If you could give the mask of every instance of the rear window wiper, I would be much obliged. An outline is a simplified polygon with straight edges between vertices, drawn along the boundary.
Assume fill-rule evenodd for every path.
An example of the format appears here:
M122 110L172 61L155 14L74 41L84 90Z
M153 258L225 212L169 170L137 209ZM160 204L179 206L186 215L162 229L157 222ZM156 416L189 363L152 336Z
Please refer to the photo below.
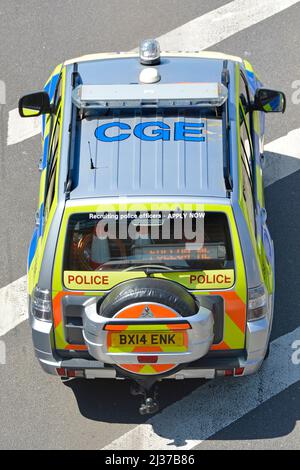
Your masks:
M126 269L125 271L130 272L138 271L142 271L147 275L149 275L157 273L166 273L175 272L175 270L161 266L161 267L158 265L150 266L152 265L136 265Z
M201 271L201 269L197 269L185 267L181 267L172 269L167 269L155 267L141 267L140 269L138 268L135 270L132 269L131 271L135 271L137 270L144 271L146 275L150 275L154 274L163 273L167 274L170 273L177 273L184 272L197 271Z
M150 268L143 268L143 270L147 276L152 275L150 274L163 273L174 273L176 270L171 269L173 270L167 269L168 270L161 268L162 269L156 268L152 268L148 267Z

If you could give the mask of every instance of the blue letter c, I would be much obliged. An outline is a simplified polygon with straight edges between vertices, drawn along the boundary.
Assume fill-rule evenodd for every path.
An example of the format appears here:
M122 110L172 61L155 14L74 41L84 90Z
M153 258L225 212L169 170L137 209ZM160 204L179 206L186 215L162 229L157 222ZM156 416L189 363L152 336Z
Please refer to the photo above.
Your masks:
M95 135L96 139L105 142L110 142L121 141L125 140L130 137L130 133L126 133L122 134L118 133L118 135L110 137L106 135L106 131L112 127L116 127L122 130L131 130L131 128L128 124L119 122L111 122L111 123L101 125L101 126L97 127L95 131Z

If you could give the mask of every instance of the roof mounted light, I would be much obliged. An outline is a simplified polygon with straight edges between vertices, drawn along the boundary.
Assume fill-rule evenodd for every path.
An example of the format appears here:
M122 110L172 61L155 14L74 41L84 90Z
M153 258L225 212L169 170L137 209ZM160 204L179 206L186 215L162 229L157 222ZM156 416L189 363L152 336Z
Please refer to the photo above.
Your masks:
M160 63L160 46L158 41L154 39L148 39L141 42L139 50L140 54L140 61L142 65L156 65Z
M138 84L90 85L78 85L72 93L72 99L74 104L80 109L84 108L89 109L121 108L160 107L218 107L223 105L226 101L228 97L228 90L223 84L215 82L203 83L180 83L170 84L154 83L146 84L142 83Z

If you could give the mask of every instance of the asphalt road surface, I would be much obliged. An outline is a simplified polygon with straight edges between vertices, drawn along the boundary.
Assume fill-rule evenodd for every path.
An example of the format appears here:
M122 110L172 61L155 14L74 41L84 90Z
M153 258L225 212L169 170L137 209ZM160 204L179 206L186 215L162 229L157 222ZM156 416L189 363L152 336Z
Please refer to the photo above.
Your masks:
M300 181L299 148L287 138L284 155L274 152L265 154L271 183L266 188L268 219L276 250L276 301L270 361L256 377L230 381L224 394L224 383L199 381L165 382L160 386L161 411L149 422L138 414L135 398L130 396L128 384L121 381L98 380L92 381L75 380L65 383L43 373L33 355L29 327L26 320L1 337L0 349L6 347L6 364L0 365L0 448L21 449L66 449L130 448L132 441L138 447L216 449L300 449L300 366L291 365L290 356L292 342L300 338L300 260ZM66 59L87 53L133 49L146 37L160 37L181 26L229 3L224 1L176 0L88 0L26 0L1 0L0 5L0 79L7 89L5 103L0 99L0 243L1 249L0 290L25 275L27 250L33 229L39 183L37 167L41 151L39 135L13 145L7 145L9 112L15 108L21 94L40 89L55 65ZM300 2L289 2L294 4L248 26L233 35L227 34L209 49L241 56L250 60L265 85L285 91L288 99L288 110L284 116L267 117L266 143L275 142L300 128L300 104L293 103L293 83L300 78L299 56L300 48ZM191 49L203 49L202 44L195 44L192 26L189 34ZM16 289L11 294L16 306L25 296ZM193 417L184 428L182 423L189 414ZM210 28L222 28L223 23L218 22ZM0 316L5 315L4 306L0 304ZM180 36L173 48L180 49ZM205 429L198 424L208 422ZM195 400L204 405L195 407ZM239 403L233 407L236 395ZM245 18L250 15L245 7Z

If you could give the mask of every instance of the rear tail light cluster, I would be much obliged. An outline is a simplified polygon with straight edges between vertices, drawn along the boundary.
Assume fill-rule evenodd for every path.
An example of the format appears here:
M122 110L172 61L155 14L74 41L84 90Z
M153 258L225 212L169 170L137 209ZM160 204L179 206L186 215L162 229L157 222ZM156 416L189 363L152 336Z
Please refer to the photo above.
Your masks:
M58 375L62 377L74 378L75 377L84 377L85 375L84 370L80 369L68 369L61 367L63 368L57 368L56 370Z
M216 376L223 376L227 377L234 376L242 376L244 373L244 368L242 367L237 367L239 368L231 369L221 370L217 370Z
M51 296L49 290L40 288L36 286L32 293L31 302L31 312L34 317L39 320L46 321L52 321L52 307Z
M266 316L268 309L268 297L265 289L263 285L259 286L248 290L248 308L247 317L248 321L253 321L261 319Z

